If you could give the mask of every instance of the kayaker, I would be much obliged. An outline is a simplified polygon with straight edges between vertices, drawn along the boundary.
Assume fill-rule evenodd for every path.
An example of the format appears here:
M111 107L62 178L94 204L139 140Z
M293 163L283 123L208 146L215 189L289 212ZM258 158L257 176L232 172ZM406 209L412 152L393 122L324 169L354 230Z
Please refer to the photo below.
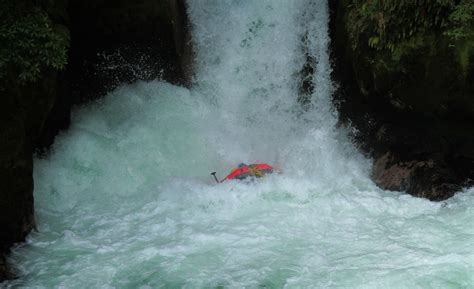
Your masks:
M259 178L265 176L265 174L272 173L273 171L273 167L265 163L257 164L252 164L248 165L244 163L240 163L237 167L230 172L223 180L219 181L216 176L214 171L212 174L217 182L222 182L228 180L236 179L241 180L245 179L249 177L254 177Z

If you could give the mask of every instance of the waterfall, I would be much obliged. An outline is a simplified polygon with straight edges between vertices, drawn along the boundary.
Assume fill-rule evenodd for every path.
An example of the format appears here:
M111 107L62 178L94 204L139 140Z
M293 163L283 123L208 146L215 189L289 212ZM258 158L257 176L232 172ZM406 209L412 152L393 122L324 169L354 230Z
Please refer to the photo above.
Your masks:
M466 288L473 285L474 236L473 215L474 190L467 190L440 204L400 193L379 190L370 179L371 162L358 152L343 129L337 127L337 114L332 105L333 87L328 49L328 8L325 0L254 1L234 0L187 0L196 51L196 69L192 87L188 89L161 81L141 82L120 87L98 102L74 110L71 129L59 136L49 157L35 160L35 191L38 231L31 233L26 243L14 249L10 259L19 272L21 278L5 283L7 288L374 288ZM256 181L215 183L208 173L217 170L221 178L239 162L261 162L279 166L282 172ZM314 71L309 105L305 108L297 101L302 79L301 71L309 58Z

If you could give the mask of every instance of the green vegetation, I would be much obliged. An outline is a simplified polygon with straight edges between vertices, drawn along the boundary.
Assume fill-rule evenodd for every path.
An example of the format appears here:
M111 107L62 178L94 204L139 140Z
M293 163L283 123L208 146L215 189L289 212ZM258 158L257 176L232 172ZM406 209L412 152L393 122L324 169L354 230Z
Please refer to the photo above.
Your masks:
M433 31L442 33L450 37L452 41L473 37L474 15L474 1L470 0L459 0L455 1L451 0L348 0L349 4L349 13L348 17L347 28L353 44L352 48L355 49L360 45L360 41L366 41L369 47L379 50L388 49L393 51L397 44L411 37L418 32L424 33Z
M456 40L465 38L474 39L474 1L470 0L462 0L456 7L449 17L449 21L451 26L446 32L447 35Z
M7 81L13 81L23 84L36 81L45 69L50 69L59 70L65 67L67 60L67 49L69 45L69 34L67 29L52 23L47 13L39 6L23 0L0 0L0 83Z

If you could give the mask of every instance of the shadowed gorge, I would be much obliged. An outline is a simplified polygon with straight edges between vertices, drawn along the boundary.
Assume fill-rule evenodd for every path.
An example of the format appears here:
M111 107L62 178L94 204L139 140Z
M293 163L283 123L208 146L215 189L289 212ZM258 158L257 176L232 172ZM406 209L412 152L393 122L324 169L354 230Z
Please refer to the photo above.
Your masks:
M469 288L473 284L474 234L473 217L474 191L465 181L470 175L469 151L470 127L463 114L443 113L435 103L421 116L423 104L407 102L423 100L416 84L397 77L430 62L429 55L422 54L426 44L398 52L399 67L390 62L393 38L374 40L371 29L359 29L360 50L351 50L354 33L345 18L364 1L291 0L283 1L188 0L184 1L67 1L65 17L53 17L55 9L44 7L52 22L68 27L71 38L68 65L49 82L39 81L28 84L42 89L23 88L33 100L45 99L42 124L59 100L53 88L62 92L68 111L74 102L67 129L50 135L55 141L46 153L30 157L36 141L28 140L27 151L22 144L31 131L12 129L26 124L21 117L13 118L19 126L5 126L12 142L6 155L25 155L23 180L12 173L9 178L25 186L10 186L34 194L35 213L31 207L26 211L29 218L18 241L36 224L37 229L29 234L25 242L16 244L6 258L17 278L0 284L8 288ZM241 163L269 163L281 172L255 180L215 182L208 173L216 171L220 179ZM434 80L431 73L412 74L422 85ZM350 14L365 23L381 19ZM51 91L51 98L34 98L31 92L43 96L42 90ZM467 35L462 25L451 31L455 35ZM436 48L449 54L452 48L441 43ZM438 166L450 156L454 165ZM451 67L469 72L470 65ZM33 204L33 195L23 194L28 203ZM403 98L405 90L415 98ZM455 124L451 127L442 122L447 119ZM39 136L48 129L37 128ZM469 82L458 78L456 85ZM436 101L444 102L441 91ZM0 270L6 266L0 258ZM448 136L448 144L440 142Z
M374 158L373 180L382 188L392 190L403 190L412 195L438 201L449 198L464 187L472 186L474 175L474 90L472 85L474 77L474 5L471 1L333 1L331 29L333 54L336 63L334 76L342 85L337 97L342 122L347 123L359 131L353 135L364 152Z

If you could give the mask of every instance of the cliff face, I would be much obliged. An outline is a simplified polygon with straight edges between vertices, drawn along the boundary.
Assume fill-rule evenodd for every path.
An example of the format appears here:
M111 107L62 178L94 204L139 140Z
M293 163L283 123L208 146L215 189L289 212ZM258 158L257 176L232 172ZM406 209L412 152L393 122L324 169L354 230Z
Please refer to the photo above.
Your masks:
M72 98L75 103L80 102L88 98L102 95L119 84L141 80L151 80L159 77L174 83L187 84L190 78L191 65L190 56L191 52L184 1L180 0L140 1L111 0L88 1L70 0L68 10L70 19L71 39L70 60L66 74L72 85Z
M0 80L1 103L0 108L0 204L0 255L7 252L12 244L23 241L28 233L35 227L33 189L33 152L39 149L42 153L52 143L57 132L68 127L71 107L75 103L84 102L102 95L120 83L143 79L161 78L171 82L185 84L190 77L192 54L187 31L187 19L184 2L180 0L140 1L100 1L57 0L53 1L25 1L29 7L34 7L41 17L46 14L49 19L39 18L70 36L68 63L64 70L59 72L53 68L38 65L38 73L33 80L23 82L12 76L23 68L13 61L1 59L0 64L8 63L7 77ZM5 278L12 277L1 255L0 260L0 281ZM32 18L28 9L19 7L20 15ZM12 48L1 43L2 52ZM8 1L6 5L16 5L21 2ZM2 27L9 27L8 22L1 22ZM36 66L31 71L36 72Z
M43 131L47 116L54 103L56 92L56 74L52 73L40 79L35 83L19 87L12 83L4 93L0 110L0 129L1 133L0 152L0 178L1 185L0 217L0 244L3 251L15 242L21 241L34 226L33 205L32 153L34 144Z
M337 99L341 113L341 122L352 124L359 131L354 137L364 151L374 158L373 179L381 188L406 191L412 195L437 200L447 199L474 179L474 26L473 20L474 5L467 1L458 1L458 6L451 4L435 6L426 1L412 2L408 4L399 3L391 7L387 1L346 1L331 2L332 8L331 31L333 44L333 54L336 60L335 75L342 85ZM455 21L458 14L467 15L467 20L460 24Z

